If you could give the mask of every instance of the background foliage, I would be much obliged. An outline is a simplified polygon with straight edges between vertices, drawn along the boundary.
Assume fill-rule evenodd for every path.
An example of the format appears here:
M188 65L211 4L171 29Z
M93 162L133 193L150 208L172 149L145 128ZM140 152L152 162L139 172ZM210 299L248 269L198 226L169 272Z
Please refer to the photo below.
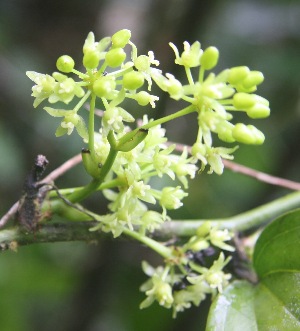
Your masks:
M259 94L270 100L272 116L258 124L267 137L265 144L260 147L243 146L236 154L236 161L262 171L300 182L300 156L299 149L300 105L299 92L300 6L298 1L262 1L238 0L218 1L179 0L154 1L148 0L81 1L36 0L0 1L0 153L0 215L4 213L20 196L24 178L30 168L36 154L43 152L51 162L49 168L53 169L67 159L80 151L81 143L62 137L57 145L53 133L58 123L32 107L31 82L25 75L26 70L54 72L57 57L66 53L79 60L81 55L80 47L89 31L94 31L98 38L109 35L122 28L132 29L132 40L144 51L153 50L165 73L171 71L174 66L173 52L168 45L169 40L180 46L184 40L191 42L199 40L204 47L215 45L220 51L219 69L244 64L265 74L265 82L259 89ZM20 249L18 253L6 252L0 255L0 324L2 330L28 331L35 330L79 331L108 330L125 331L146 330L203 330L209 302L179 315L176 321L171 319L171 313L155 306L143 311L138 310L138 306L143 297L137 287L146 279L140 268L140 261L150 252L136 244L120 240L113 243L108 237L96 245L79 243L36 245ZM226 170L223 176L200 174L190 185L190 195L185 201L185 206L176 212L176 218L199 218L226 217L246 210L285 194L285 190L263 184ZM170 140L188 144L192 142L196 133L195 117L191 116L168 124ZM79 165L62 180L57 181L57 186L82 185L88 181ZM179 106L162 95L159 107L148 112L153 116L167 114ZM100 196L89 202L92 207L101 213L103 203ZM156 263L157 256L147 256L150 262Z

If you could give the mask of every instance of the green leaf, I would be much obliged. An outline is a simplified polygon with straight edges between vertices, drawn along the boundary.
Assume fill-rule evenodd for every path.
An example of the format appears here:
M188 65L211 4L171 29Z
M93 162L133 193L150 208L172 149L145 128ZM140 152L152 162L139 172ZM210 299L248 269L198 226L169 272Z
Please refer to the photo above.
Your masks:
M253 331L258 330L256 322L254 307L254 302L255 290L252 285L245 281L235 281L227 287L223 293L217 296L210 309L207 322L206 331Z
M241 330L246 331L250 330L265 331L295 331L300 330L300 216L300 209L286 214L278 218L264 229L256 244L253 259L254 267L260 279L260 283L255 286L250 284L245 281L235 281L225 289L223 293L217 296L212 305L209 313L206 331L237 331Z
M261 279L271 273L278 272L300 272L300 209L285 214L276 219L276 220L267 226L260 236L256 244L253 259L254 267L258 275Z

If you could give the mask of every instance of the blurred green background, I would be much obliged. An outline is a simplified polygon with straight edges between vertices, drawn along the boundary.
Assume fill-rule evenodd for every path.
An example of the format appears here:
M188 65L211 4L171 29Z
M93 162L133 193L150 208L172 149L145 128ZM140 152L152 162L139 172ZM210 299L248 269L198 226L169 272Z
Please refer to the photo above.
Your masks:
M215 71L233 66L246 65L265 74L265 81L257 93L270 100L272 114L269 119L256 121L256 125L267 135L266 143L260 147L242 147L236 153L235 161L271 174L299 181L300 155L299 151L300 131L300 1L234 0L223 1L179 0L111 0L107 1L83 0L1 0L0 6L0 216L20 197L24 178L37 154L42 153L50 160L49 170L53 170L63 162L80 151L82 144L75 136L56 139L54 133L59 122L49 117L41 108L33 110L31 92L32 83L25 75L26 69L48 74L54 72L56 59L63 54L70 54L79 64L84 40L89 31L94 31L98 39L124 28L132 29L132 39L137 45L141 53L153 50L164 72L175 71L173 52L167 44L171 41L181 48L183 42L199 40L204 48L213 45L220 49L220 62ZM148 331L204 330L209 302L181 314L175 321L171 318L171 312L154 306L141 312L138 307L144 296L137 289L146 278L141 271L140 262L145 258L154 263L160 262L156 256L140 245L124 240L113 241L106 237L97 246L81 243L69 243L34 245L19 249L18 253L6 252L0 254L0 331L7 331L72 331ZM210 218L230 216L247 210L287 193L283 190L225 170L224 176L201 174L191 183L185 206L171 215L175 218ZM167 124L170 140L190 144L194 141L196 132L195 116L192 116ZM56 183L60 187L83 185L88 179L79 165ZM157 117L171 113L183 106L160 95L161 101L155 110L147 109L148 114ZM105 210L105 204L100 195L88 202L89 206L100 213Z

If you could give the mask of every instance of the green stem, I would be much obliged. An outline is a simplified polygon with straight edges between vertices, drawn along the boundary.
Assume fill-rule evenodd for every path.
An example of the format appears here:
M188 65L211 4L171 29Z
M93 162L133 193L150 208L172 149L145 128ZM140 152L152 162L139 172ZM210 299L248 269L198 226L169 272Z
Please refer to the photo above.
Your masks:
M96 96L93 92L92 95L90 103L89 122L88 132L89 134L89 139L88 143L89 149L93 158L95 156L94 139L94 124L95 108L95 104Z
M205 69L201 66L200 65L199 74L198 80L201 84L202 83L204 79L204 75Z
M234 216L232 217L216 219L194 220L177 220L170 222L165 222L161 228L156 232L157 236L168 237L172 236L187 237L194 235L197 228L205 222L210 221L213 226L219 226L220 228L227 229L234 231L243 231L260 226L268 222L284 213L292 210L300 206L300 191L298 191L277 199L273 201L248 211Z
M140 129L149 129L153 127L167 122L186 115L191 113L197 111L197 109L194 105L190 105L190 106L178 111L175 113L150 122L134 130L137 131Z
M156 241L146 236L142 235L139 233L128 229L124 229L123 232L126 235L135 239L139 241L158 253L160 255L166 259L168 259L172 257L172 252L171 248L167 247Z
M102 185L98 186L97 191L114 188L120 186L124 186L126 183L123 182L125 181L119 178L116 178L114 179L101 184ZM77 192L83 189L83 187L72 187L74 188L59 189L59 193L62 195L67 197L69 195L75 192ZM52 190L49 194L49 198L56 198L58 195L56 191L54 190Z
M37 231L33 233L26 233L19 231L18 227L14 227L10 229L5 229L0 231L0 250L9 249L13 241L17 241L18 245L30 244L44 242L58 242L62 241L67 242L75 240L78 241L85 241L98 240L101 235L96 231L89 231L90 228L97 226L98 222L92 221L79 222L77 218L75 222L65 222L53 224L41 224ZM230 218L210 220L215 225L220 225L221 228L226 228L237 231L241 230L245 230L262 225L288 211L291 211L300 206L300 192L295 192L275 200L269 203L249 211ZM196 229L206 220L177 221L165 222L160 229L153 233L153 238L159 239L163 238L188 237L195 234ZM173 257L171 247L167 247L157 242L153 239L149 238L129 229L125 229L124 234L141 242L149 247L165 258ZM98 215L92 213L97 220Z
M73 110L74 112L78 112L78 111L86 101L89 97L91 93L89 90L78 103L74 108Z
M101 184L102 184L104 180L111 168L113 164L118 152L111 148L107 158L101 170L100 176L98 178L94 178L90 183L79 190L75 191L68 196L68 200L73 203L76 203L86 198L98 189Z

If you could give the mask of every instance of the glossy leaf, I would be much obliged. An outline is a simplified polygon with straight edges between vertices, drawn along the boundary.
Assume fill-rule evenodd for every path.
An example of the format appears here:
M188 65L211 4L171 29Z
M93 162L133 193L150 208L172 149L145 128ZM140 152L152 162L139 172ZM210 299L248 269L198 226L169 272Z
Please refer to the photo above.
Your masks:
M278 218L264 229L256 244L253 259L254 267L258 275L261 279L270 273L286 271L300 272L300 211L299 209L295 211L287 213Z
M236 331L240 330L245 331L253 331L258 330L256 322L254 307L254 302L255 290L252 285L245 281L235 281L226 288L224 292L215 299L210 309L207 322L206 331Z
M217 296L212 305L209 313L206 331L237 331L241 330L246 331L250 330L265 331L277 330L280 331L295 331L300 330L300 210L285 214L266 227L257 241L253 259L254 267L260 279L260 283L255 286L250 284L245 281L236 281L226 288L223 293Z

